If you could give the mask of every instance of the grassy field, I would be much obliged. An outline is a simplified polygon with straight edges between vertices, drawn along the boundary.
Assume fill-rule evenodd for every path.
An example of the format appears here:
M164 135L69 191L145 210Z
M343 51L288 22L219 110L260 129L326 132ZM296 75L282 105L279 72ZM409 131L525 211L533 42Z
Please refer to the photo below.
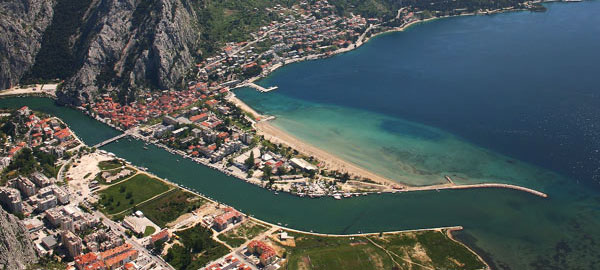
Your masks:
M165 227L166 224L175 220L180 216L193 210L199 207L207 201L191 193L179 189L175 189L171 191L139 206L138 209L142 211L146 217L153 221L156 224L161 227Z
M102 161L99 162L98 166L100 169L101 170L110 170L122 167L123 165L124 164L120 161L115 159L114 160Z
M394 234L384 234L382 238L378 236L360 237L323 237L300 234L292 234L295 238L296 247L285 247L288 254L288 269L292 270L327 269L335 270L340 269L438 269L484 269L484 264L475 255L462 245L451 240L444 232L434 231ZM371 242L375 242L379 247Z
M237 227L222 234L218 235L218 239L225 242L233 248L238 247L248 240L249 240L268 230L269 228L265 226L250 220L246 221Z
M144 201L168 190L170 186L158 180L144 174L137 174L128 180L109 187L103 190L99 191L101 197L100 202L101 206L101 210L108 214L115 214L131 208L139 203Z
M143 236L145 237L153 234L157 231L156 230L155 228L151 226L147 226L145 229L144 234Z

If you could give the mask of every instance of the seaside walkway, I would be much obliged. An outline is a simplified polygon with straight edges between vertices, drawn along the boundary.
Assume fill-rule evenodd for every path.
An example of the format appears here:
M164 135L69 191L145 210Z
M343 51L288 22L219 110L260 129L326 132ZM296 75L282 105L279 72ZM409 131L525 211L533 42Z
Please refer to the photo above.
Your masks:
M247 83L246 82L245 86L253 88L261 92L267 92L272 91L278 89L278 86L274 86L267 88L261 86L251 82Z

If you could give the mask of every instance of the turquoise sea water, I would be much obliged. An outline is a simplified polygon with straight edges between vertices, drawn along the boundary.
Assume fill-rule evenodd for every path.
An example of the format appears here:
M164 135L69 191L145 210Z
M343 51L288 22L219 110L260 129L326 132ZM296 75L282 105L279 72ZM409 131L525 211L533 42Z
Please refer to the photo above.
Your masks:
M144 150L142 142L121 140L103 148L170 180L185 185L264 220L286 224L293 228L335 233L375 232L393 230L462 225L466 229L457 236L480 252L497 269L600 269L600 197L595 186L594 161L597 147L598 107L597 59L598 15L600 1L577 4L551 4L548 13L514 13L485 17L471 17L443 20L415 27L407 32L382 36L359 50L327 60L288 66L261 83L279 85L281 89L266 95L243 90L239 94L250 104L254 98L258 109L280 116L276 124L281 126L306 125L316 133L324 131L344 135L345 126L361 123L357 138L378 134L368 129L388 130L390 134L374 137L373 144L381 137L392 142L397 136L413 146L400 146L407 150L405 174L417 176L419 181L432 181L445 171L465 175L463 181L487 180L497 176L544 190L551 197L543 199L522 192L494 189L420 192L361 197L341 200L300 198L284 194L277 195L176 156L155 147ZM355 98L351 107L338 98L356 95L352 87L362 88L354 78L368 73L355 58L366 52L369 58L388 59L389 55L378 56L383 50L402 45L396 39L411 43L413 51L402 55L403 61L393 61L387 67L408 66L391 79L417 77L420 72L430 79L412 84L407 80L401 85L412 85L403 96L377 93L383 109L377 109L373 100ZM56 106L48 99L24 98L18 99L0 99L0 107L28 105L35 109L53 113L63 118L80 137L91 144L116 134L114 130L70 109ZM434 54L436 48L454 52L468 45L487 49L490 57L498 54L516 63L510 68L481 65L477 70L465 68L476 63L494 63L481 52L473 59L465 59L448 72L473 74L465 85L487 83L480 76L492 80L487 86L475 89L451 88L453 81L434 82L434 78L443 78L443 54ZM297 77L310 76L329 78L339 71L341 82L349 81L346 87L315 90L308 100L309 87L291 88L276 80L281 76ZM468 36L472 30L504 42L497 50L484 39L461 41L462 46L448 42L448 36ZM517 80L511 69L521 70L524 65L530 72L522 76L532 80ZM446 94L437 88L415 87L425 83L446 84ZM521 49L500 54L499 48L516 42ZM290 118L291 124L286 124L287 114L307 114L307 120ZM310 114L327 115L330 123L318 126L317 117ZM327 72L320 67L331 62L346 61ZM483 69L497 69L502 79L483 73ZM525 35L514 29L519 22L526 23ZM417 52L425 43L433 48L423 54ZM353 68L360 71L350 77L343 71ZM430 155L448 156L453 166L446 165L444 159ZM346 139L349 148L358 148L351 137ZM379 86L386 85L385 76L374 81ZM560 53L548 54L554 48L561 48ZM535 86L546 80L552 80L543 87ZM313 70L315 74L298 72L304 69ZM530 38L535 38L534 46L526 42ZM569 61L562 55L571 55L575 60ZM548 32L544 27L554 27L556 31ZM440 149L448 149L444 155L436 152ZM363 152L347 151L359 157ZM441 69L438 73L431 71L432 66ZM316 87L318 79L308 79ZM532 55L539 57L517 62ZM505 80L512 81L511 87L506 87ZM328 131L333 124L339 131ZM320 136L309 133L298 137ZM331 96L329 90L342 92ZM388 69L374 71L374 76ZM515 34L516 41L506 38ZM458 62L450 57L447 62ZM446 42L435 43L436 38ZM542 61L541 67L534 60ZM415 33L423 39L415 39ZM452 161L463 157L461 162Z
M578 4L551 4L545 13L518 12L487 16L463 17L439 20L415 26L402 33L387 34L376 38L359 49L333 58L290 65L280 69L259 83L265 86L277 85L280 89L266 94L245 88L236 92L239 97L258 111L279 117L272 123L302 139L363 167L398 181L415 185L444 183L444 175L452 175L459 183L496 182L514 183L543 189L545 182L559 179L540 167L586 182L598 184L600 157L599 97L600 43L600 5L597 1Z

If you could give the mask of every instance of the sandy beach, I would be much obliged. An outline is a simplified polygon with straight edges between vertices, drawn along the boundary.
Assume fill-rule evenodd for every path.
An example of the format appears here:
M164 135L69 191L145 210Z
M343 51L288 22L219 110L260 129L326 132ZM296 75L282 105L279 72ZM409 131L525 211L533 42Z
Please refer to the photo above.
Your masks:
M367 178L394 188L400 188L404 186L392 180L376 174L338 157L319 148L309 144L278 128L274 126L267 121L261 121L256 124L257 133L264 136L266 139L276 143L281 143L291 147L306 155L314 157L325 164L328 169L333 170L337 170L343 172L347 172L352 175Z

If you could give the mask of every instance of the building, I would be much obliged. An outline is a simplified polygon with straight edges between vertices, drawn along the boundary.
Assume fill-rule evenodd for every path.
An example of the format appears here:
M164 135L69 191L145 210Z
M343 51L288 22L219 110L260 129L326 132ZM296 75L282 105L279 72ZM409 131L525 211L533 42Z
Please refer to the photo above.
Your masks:
M85 267L93 264L98 261L98 257L95 253L91 252L89 253L83 254L75 257L74 261L77 269L80 270L89 269Z
M213 226L215 230L220 231L225 229L230 224L234 224L239 222L242 221L243 217L241 213L237 211L230 207L229 207L227 208L226 208L224 213L218 216L214 219Z
M291 158L290 161L291 165L297 168L299 168L305 171L315 171L317 168L313 165L306 161L302 159L296 158Z
M164 242L168 241L170 237L170 234L168 230L167 229L163 229L163 230L159 232L152 235L150 239L150 243L153 245L157 242L161 241Z
M82 253L83 247L82 241L81 238L74 234L73 232L64 230L66 231L62 231L61 237L62 243L65 248L68 252L70 256L74 258L80 254Z
M247 248L250 253L259 255L259 257L260 261L263 266L266 266L274 262L277 258L275 250L272 247L261 241L256 240L252 240L248 245Z
M35 195L37 190L35 184L27 178L20 176L17 179L11 180L10 186L14 187L19 189L23 195L23 196L28 197Z
M46 220L55 227L59 227L65 230L76 232L82 231L95 226L100 223L99 219L91 214L84 213L77 208L72 206L65 206L63 207L58 207L49 209L44 212Z
M55 237L51 235L44 237L41 241L43 246L48 250L52 250L57 247L58 243Z
M31 181L35 183L38 187L42 188L48 186L53 182L47 177L39 172L34 172L30 177Z
M75 258L75 265L78 270L111 270L118 269L123 266L129 263L137 258L139 253L138 250L133 249L130 244L125 244L115 248L99 253L92 252L81 255Z
M13 213L22 213L23 211L23 205L19 191L17 189L5 187L0 187L0 202L7 207L8 210Z

